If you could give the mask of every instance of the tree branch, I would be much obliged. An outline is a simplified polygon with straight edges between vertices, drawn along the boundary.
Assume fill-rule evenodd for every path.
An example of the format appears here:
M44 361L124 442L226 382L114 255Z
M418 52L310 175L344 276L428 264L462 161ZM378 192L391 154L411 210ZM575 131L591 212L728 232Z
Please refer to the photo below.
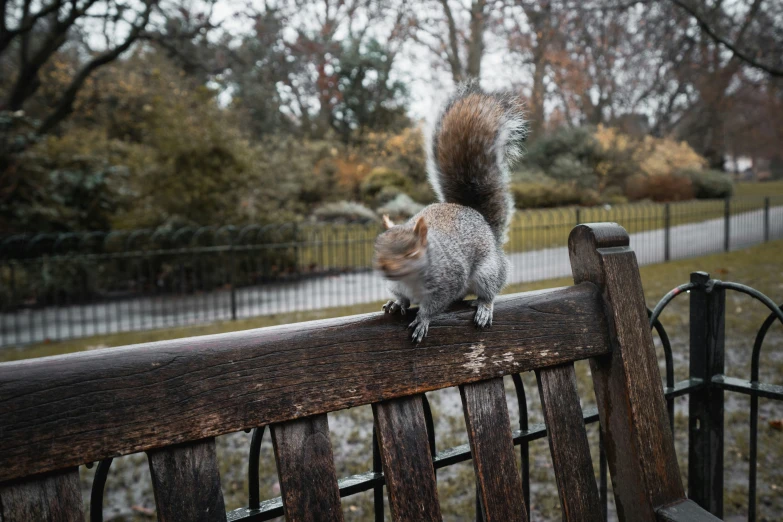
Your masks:
M783 77L783 69L761 63L751 56L738 48L737 43L732 43L725 38L717 34L710 26L703 16L695 9L683 0L669 0L674 4L682 9L695 19L702 29L711 39L727 48L739 59L751 66L766 72L771 75L777 77Z
M446 52L448 57L452 71L452 75L455 82L461 81L463 75L461 61L459 55L459 49L457 36L458 32L455 21L447 0L439 0L442 6L447 20L450 52Z
M40 134L46 134L52 130L73 111L73 104L80 89L89 76L98 68L115 60L133 44L139 37L149 21L152 11L158 0L146 0L146 6L144 12L138 17L142 20L133 26L125 40L115 48L104 52L94 58L82 67L61 96L54 110L42 123L36 131Z
M7 4L8 0L0 0L0 34L4 34L6 30L6 25L5 20L7 9Z
M471 5L470 14L470 39L468 43L468 51L465 75L469 77L479 78L481 70L481 62L484 52L484 45L485 15L484 8L486 4L485 0L474 0Z
M27 42L31 32L22 33L23 42L20 48L21 55L19 71L14 86L8 96L6 105L9 110L20 110L26 100L36 92L40 84L38 74L41 68L66 41L68 32L77 19L82 16L97 0L88 0L81 8L77 8L75 0L71 2L72 6L69 14L63 21L56 20L43 42L30 59L28 55Z
M3 52L18 35L31 31L38 20L55 12L62 6L62 0L55 0L50 4L41 8L37 13L29 14L23 18L18 27L11 29L7 28L5 23L6 7L7 0L0 0L0 56Z

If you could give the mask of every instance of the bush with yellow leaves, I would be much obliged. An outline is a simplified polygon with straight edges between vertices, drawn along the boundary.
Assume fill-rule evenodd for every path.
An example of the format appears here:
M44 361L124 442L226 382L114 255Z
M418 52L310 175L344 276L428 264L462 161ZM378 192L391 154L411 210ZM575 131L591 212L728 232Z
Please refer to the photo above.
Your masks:
M694 198L694 180L706 165L706 160L692 149L686 142L679 142L670 138L656 138L648 135L641 139L636 139L622 133L616 129L599 125L594 134L602 152L602 158L596 167L600 191L612 186L621 186L631 200L650 199L657 201L675 201Z

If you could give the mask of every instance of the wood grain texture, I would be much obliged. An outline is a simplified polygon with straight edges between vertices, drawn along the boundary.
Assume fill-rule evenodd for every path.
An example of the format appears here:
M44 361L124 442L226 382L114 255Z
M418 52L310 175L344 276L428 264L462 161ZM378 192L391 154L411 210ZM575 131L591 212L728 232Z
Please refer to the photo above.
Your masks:
M428 338L417 347L410 342L407 326L414 310L404 317L379 313L217 335L183 339L0 364L0 463L0 483L15 478L260 426L523 371L606 353L608 345L599 295L594 284L504 297L496 301L492 328L478 331L472 322L475 309L463 302L433 321Z
M517 469L505 392L502 377L485 381L463 385L460 389L472 457L484 522L527 522L527 517L520 474Z
M215 450L215 443L213 437L201 440L150 451L148 457L157 511L158 520L162 522L226 522L226 515Z
M543 412L547 429L549 443L564 521L569 522L598 522L602 520L601 507L582 411L577 390L576 377L573 364L569 364L537 371L537 377Z
M373 408L383 469L385 478L392 518L395 522L418 522L441 521L441 516L435 474L428 442L421 396L416 395L373 404Z
M343 518L326 413L315 416L272 425L272 436L285 515L288 522L341 522Z
M39 476L6 485L0 487L0 522L27 522L36 521L59 522L84 522L85 518L79 482L79 475L77 467L52 473L44 476Z
M628 234L617 224L592 224L576 226L569 237L569 250L574 278L577 283L591 281L601 289L612 350L610 354L592 358L590 362L609 468L611 473L619 520L644 522L655 520L654 508L685 498L668 421L662 383L647 318L645 302L635 254L628 246Z
M721 519L713 515L699 506L691 500L682 500L673 504L657 510L657 518L659 522L720 522Z

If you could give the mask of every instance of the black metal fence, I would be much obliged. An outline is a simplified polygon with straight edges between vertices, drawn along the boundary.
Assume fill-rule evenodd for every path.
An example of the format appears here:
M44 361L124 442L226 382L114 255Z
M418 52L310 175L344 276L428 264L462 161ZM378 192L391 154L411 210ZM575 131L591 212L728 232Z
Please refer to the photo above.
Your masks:
M168 327L375 302L386 298L385 283L371 268L374 239L380 231L379 225L326 225L289 224L280 226L212 227L57 234L20 235L0 238L0 347L128 331ZM519 212L512 223L507 248L512 267L509 284L567 276L571 273L566 246L568 233L577 222L617 221L627 229L641 265L742 248L783 236L783 196L778 197L696 201L666 204L636 204L587 208L568 208Z
M777 320L783 324L783 308L756 290L741 284L711 279L707 273L696 272L691 275L691 281L672 290L649 313L651 327L657 332L664 352L665 366L664 386L671 428L675 432L674 399L688 394L688 497L718 517L723 517L724 473L724 392L743 393L750 397L749 427L750 447L748 488L748 521L756 522L756 510L759 398L783 401L783 386L758 382L761 349L770 326ZM726 374L724 347L727 291L739 292L750 296L768 308L770 313L759 329L754 342L749 380ZM672 349L666 330L659 320L660 314L672 300L681 295L690 295L690 333L689 378L675 383ZM248 470L249 495L248 506L228 513L228 521L258 522L283 516L281 497L261 501L259 492L260 447L266 428L260 427L254 430L250 444ZM519 446L523 489L526 505L530 510L530 442L546 437L546 427L542 424L529 424L526 394L521 376L512 375L520 417L519 429L512 429L514 445ZM384 481L376 437L373 430L373 462L371 471L341 479L339 483L341 498L373 489L375 521L384 521ZM428 399L423 395L424 409L431 453L436 470L472 459L469 444L440 450L436 449L434 425ZM102 508L103 494L112 459L99 463L93 482L90 515L93 522L103 521ZM599 439L599 483L603 520L608 518L608 492L606 459ZM598 422L596 408L588 408L583 413L585 423ZM477 504L476 512L480 520L481 510Z

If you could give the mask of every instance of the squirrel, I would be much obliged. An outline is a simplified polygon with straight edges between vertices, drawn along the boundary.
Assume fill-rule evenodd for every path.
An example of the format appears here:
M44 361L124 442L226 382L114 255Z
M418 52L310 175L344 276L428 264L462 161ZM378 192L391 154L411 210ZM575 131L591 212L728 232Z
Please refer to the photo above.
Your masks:
M486 93L473 81L460 84L441 110L428 138L427 151L428 177L439 201L426 207L404 224L395 225L387 215L383 217L385 231L376 238L374 264L389 282L389 289L394 298L383 306L383 312L405 314L412 302L420 304L417 316L408 327L413 329L412 342L419 343L426 337L431 320L454 302L463 299L470 291L476 295L474 323L480 328L491 327L494 299L505 285L509 264L503 248L514 209L514 202L508 186L510 165L520 156L527 129L521 98L509 93Z

